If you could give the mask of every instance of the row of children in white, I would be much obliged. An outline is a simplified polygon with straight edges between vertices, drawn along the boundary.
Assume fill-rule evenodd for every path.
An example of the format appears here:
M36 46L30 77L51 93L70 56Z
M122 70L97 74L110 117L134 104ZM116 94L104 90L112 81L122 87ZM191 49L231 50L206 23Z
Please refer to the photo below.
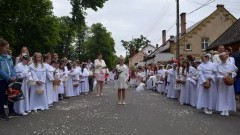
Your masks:
M61 69L59 63L55 63L54 66L50 65L50 60L46 60L44 64L42 61L42 56L39 52L34 55L35 62L28 66L28 61L24 60L16 65L15 68L17 74L17 78L22 78L23 80L22 90L24 94L25 99L15 103L14 108L15 112L23 115L27 115L30 111L44 110L48 109L54 102L58 102L58 94L64 94L68 97L76 96L82 93L86 93L89 91L89 87L88 80L89 72L86 68L82 69L78 67L76 63L73 64L73 69L70 71L65 67ZM60 83L57 85L53 85L53 80L60 80Z
M168 98L179 99L180 104L188 104L199 109L203 109L206 114L211 114L215 111L219 111L224 116L229 116L229 111L236 111L236 105L234 89L234 85L226 85L224 82L224 78L230 75L233 79L236 75L237 67L233 64L227 60L227 57L225 53L220 55L222 62L218 64L215 64L209 61L209 56L206 55L202 57L202 63L196 68L190 65L188 66L189 68L182 71L182 67L178 68L176 64L173 64L172 68L168 70L164 69L163 67L159 70L158 70L157 74L149 78L146 84L147 89L149 89L156 87L157 91L161 93L166 93ZM143 78L141 79L147 78L143 71L138 73L138 78ZM140 83L137 89L138 91L143 89L145 83ZM205 82L210 82L210 88L203 87ZM186 83L178 83L177 80L180 80ZM149 70L149 74L152 74Z

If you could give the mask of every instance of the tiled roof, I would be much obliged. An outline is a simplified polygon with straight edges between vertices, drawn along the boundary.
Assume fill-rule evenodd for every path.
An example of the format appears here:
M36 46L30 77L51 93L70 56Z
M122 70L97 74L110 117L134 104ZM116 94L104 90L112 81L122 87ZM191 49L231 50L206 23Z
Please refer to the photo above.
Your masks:
M208 50L215 49L217 46L222 45L228 45L234 43L239 43L240 41L240 18L230 27L220 36L206 49Z

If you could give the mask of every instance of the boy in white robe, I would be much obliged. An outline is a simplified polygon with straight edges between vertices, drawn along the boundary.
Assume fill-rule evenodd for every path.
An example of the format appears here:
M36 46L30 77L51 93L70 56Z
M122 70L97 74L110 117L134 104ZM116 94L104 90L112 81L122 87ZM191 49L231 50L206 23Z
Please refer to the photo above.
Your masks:
M226 53L224 52L219 55L219 56L222 62L217 66L217 70L218 86L218 94L217 111L221 111L221 115L224 116L229 116L229 111L236 111L236 105L235 96L234 87L233 85L229 85L231 86L225 84L224 81L225 78L228 77L234 78L236 75L237 67L230 62L228 61L228 57Z

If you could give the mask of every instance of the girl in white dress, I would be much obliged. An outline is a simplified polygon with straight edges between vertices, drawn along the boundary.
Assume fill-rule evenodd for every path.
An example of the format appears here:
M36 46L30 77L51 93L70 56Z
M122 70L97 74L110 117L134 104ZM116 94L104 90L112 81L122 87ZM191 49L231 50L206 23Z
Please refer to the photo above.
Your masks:
M220 54L220 58L222 62L217 66L218 72L217 70L218 86L218 94L217 107L217 111L221 111L221 115L224 116L229 116L229 111L236 111L236 105L234 89L233 85L226 85L224 81L225 78L228 77L234 78L236 75L237 67L230 62L229 62L227 58L228 58L227 54L225 52Z
M187 66L185 61L179 65L176 71L176 89L181 91L178 92L180 92L179 99L181 105L186 104L188 104L188 101L185 100L188 99L189 95L189 94L190 93L185 90L186 86L185 88L186 84L186 79L187 73L186 68Z
M57 73L57 69L59 69L60 65L60 61L58 60L54 60L52 63L54 67L54 69L55 69L53 73L54 75L54 81L59 80L58 77ZM53 102L58 102L58 90L59 84L54 84L53 87Z
M32 80L31 72L30 71L28 66L29 58L30 60L29 56L25 55L24 54L21 58L21 62L16 65L15 68L16 73L16 77L19 78L23 79L22 86L22 90L25 97L25 99L19 101L14 104L14 109L16 113L23 115L27 115L30 110L29 103L29 88L28 81Z
M77 63L75 62L73 62L72 70L71 70L70 74L72 78L73 82L73 90L74 96L78 96L80 93L80 81L79 83L80 79L80 72L78 68L77 67Z
M62 100L63 99L64 91L64 81L67 76L65 72L64 73L65 67L65 63L64 62L60 62L60 67L56 69L56 74L55 75L57 78L58 79L61 81L58 87L59 100Z
M86 64L82 64L81 72L81 76L80 76L83 82L81 84L81 91L83 94L87 94L89 91L89 80L88 82L89 73L87 69Z
M177 91L175 87L176 83L176 74L175 76L176 72L176 67L178 66L174 63L172 66L172 68L166 71L167 82L167 86L166 87L168 92L167 93L167 97L170 98L175 99L179 96L177 96Z
M44 56L44 65L47 69L47 74L46 85L46 89L48 101L49 106L52 106L53 102L53 87L54 73L55 69L50 65L51 61L51 55L48 55L48 54Z
M185 92L186 90L185 95L185 104L189 104L194 107L196 107L197 95L197 80L198 76L197 73L197 69L190 65L190 62L187 62L187 67L186 69L187 75L186 79ZM193 61L192 64L194 64Z
M118 76L116 80L116 87L118 90L118 104L123 104L123 105L127 104L125 102L125 96L126 92L125 92L128 87L127 83L129 76L129 71L127 65L124 64L124 57L122 56L121 55L119 59L119 63L116 67L117 76Z
M209 61L210 57L210 55L206 54L202 56L202 62L198 67L197 69L199 74L199 81L197 87L198 91L199 90L198 94L197 107L199 109L204 109L204 113L208 114L212 114L212 111L216 109L217 94L216 79L216 75L217 69L216 64L213 63ZM211 87L206 87L206 86L210 86ZM211 85L208 85L209 84Z
M34 56L33 63L29 66L34 82L35 80L36 84L37 85L31 86L30 99L30 110L34 110L36 113L38 109L39 109L43 110L48 109L48 103L46 89L46 74L47 70L43 63L43 58L41 54L42 53L35 53Z
M64 79L65 95L66 97L64 98L69 98L73 96L74 96L73 83L73 79L71 74L72 68L72 64L70 63L68 63L66 67L65 65L64 71L66 75L65 77L67 78Z
M162 94L167 94L165 93L166 91L165 82L165 78L166 70L164 69L164 65L160 64L162 65L159 65L160 69L159 68L157 76L158 80L157 91Z

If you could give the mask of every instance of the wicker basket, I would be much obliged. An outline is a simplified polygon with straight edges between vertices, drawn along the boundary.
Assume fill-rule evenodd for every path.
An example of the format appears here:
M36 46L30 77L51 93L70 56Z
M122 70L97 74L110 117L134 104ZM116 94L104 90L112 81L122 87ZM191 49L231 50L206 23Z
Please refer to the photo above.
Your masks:
M225 77L223 79L224 83L228 86L232 86L234 83L234 79L230 76Z
M30 80L32 81L28 81L28 85L31 86L35 86L36 85L36 81Z
M60 85L61 81L57 79L53 81L53 85Z
M78 87L79 85L80 84L77 83L73 84L73 87Z
M160 79L160 81L164 81L165 80L163 76L161 76Z
M207 81L203 83L203 87L206 89L208 89L212 86L211 85L210 81Z
M42 90L38 89L37 91L36 89L36 93L39 95L43 94L44 92L44 90Z
M176 82L181 84L185 84L186 82L182 80L178 79L177 78Z

